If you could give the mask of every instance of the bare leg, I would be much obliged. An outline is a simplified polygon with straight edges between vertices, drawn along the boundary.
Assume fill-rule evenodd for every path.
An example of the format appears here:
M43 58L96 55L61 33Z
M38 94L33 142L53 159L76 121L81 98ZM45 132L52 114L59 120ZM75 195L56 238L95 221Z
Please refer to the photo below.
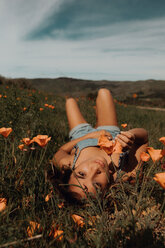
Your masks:
M97 120L96 127L100 126L104 126L109 125L117 126L117 118L115 106L113 100L113 98L109 90L103 88L98 91L98 95L96 101L96 116Z
M69 124L70 130L78 125L83 123L87 123L80 111L80 110L75 99L74 98L70 98L66 100L66 112Z

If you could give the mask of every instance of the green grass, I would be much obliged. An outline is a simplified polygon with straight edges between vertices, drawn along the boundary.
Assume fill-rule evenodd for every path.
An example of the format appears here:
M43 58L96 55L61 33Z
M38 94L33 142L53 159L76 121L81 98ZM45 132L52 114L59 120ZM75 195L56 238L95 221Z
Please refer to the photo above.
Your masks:
M119 179L116 184L111 186L102 203L99 199L93 200L89 200L87 208L68 204L64 202L64 208L59 208L58 205L62 200L57 193L53 192L49 201L45 202L45 197L50 193L52 186L46 176L46 169L53 155L61 145L68 141L68 132L69 130L65 113L65 98L53 95L46 95L37 91L22 89L11 85L8 89L4 85L0 87L0 111L1 115L0 122L0 127L10 127L14 130L6 139L0 134L0 166L1 170L0 191L0 197L7 198L7 206L5 210L0 213L0 247L95 247L164 247L165 233L164 202L165 194L163 190L153 179L153 175L157 172L163 171L162 165L165 160L154 163L150 161L144 164L144 176L141 184L137 178L135 185L127 183L122 183ZM165 128L162 112L150 111L138 109L134 106L126 106L116 104L119 126L123 123L128 123L128 128L143 127L147 129L149 133L150 146L155 148L162 149L163 145L159 142L159 138L165 135ZM27 151L23 151L19 150L18 145L22 144L21 140L26 137L32 138L39 134L47 134L52 139L44 149L36 144L31 145L36 149L34 151L27 147ZM87 121L95 126L94 100L85 99L80 98L78 103ZM40 228L35 230L30 241L27 231L30 221L34 221L40 224ZM53 225L63 231L63 237L59 242L58 237L54 238L50 233ZM77 214L84 217L84 227L78 226L73 220L71 214ZM44 106L45 103L55 105L54 110ZM93 221L91 215L96 218ZM41 112L40 108L45 108Z

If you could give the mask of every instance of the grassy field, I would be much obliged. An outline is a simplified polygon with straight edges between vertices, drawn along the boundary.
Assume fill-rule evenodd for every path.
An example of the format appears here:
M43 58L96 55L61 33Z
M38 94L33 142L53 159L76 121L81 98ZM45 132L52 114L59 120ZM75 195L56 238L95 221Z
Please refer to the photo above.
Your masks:
M82 207L69 204L59 197L48 180L46 175L47 168L51 166L49 162L54 154L61 145L68 141L68 132L69 130L65 113L65 96L51 95L34 90L17 87L12 85L8 86L4 85L0 85L0 127L12 128L12 131L7 138L0 135L0 166L1 170L0 191L0 197L7 199L6 208L0 212L0 247L98 247L133 247L131 248L142 247L146 248L153 247L164 247L165 243L165 217L164 213L165 205L165 191L152 179L155 173L164 171L165 167L165 158L154 163L151 159L147 162L144 162L144 175L141 184L137 178L136 184L122 183L120 179L113 185L109 189L102 202L98 199L94 200L89 199L86 207ZM149 133L149 146L159 149L163 149L163 145L159 140L160 137L165 136L165 131L164 118L162 112L156 111L151 111L136 108L136 97L133 105L127 105L116 102L119 126L123 123L128 123L127 129L138 127L143 127L147 129ZM95 99L87 97L78 97L77 101L87 121L94 125L95 123ZM41 135L47 135L52 138L45 147L41 147L35 142L28 146L18 146L23 143L22 138L31 138ZM82 219L74 219L75 215L81 216Z

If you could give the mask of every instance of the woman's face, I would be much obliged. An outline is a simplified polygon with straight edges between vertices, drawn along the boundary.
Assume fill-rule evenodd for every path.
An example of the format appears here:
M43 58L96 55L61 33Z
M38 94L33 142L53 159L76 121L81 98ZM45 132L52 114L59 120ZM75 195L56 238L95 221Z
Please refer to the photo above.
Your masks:
M103 192L108 184L109 180L109 173L108 164L104 157L93 157L89 159L77 164L75 169L72 173L69 180L69 191L76 193L79 197L80 198L85 198L87 197L87 193L91 193L96 196L96 191L97 189Z

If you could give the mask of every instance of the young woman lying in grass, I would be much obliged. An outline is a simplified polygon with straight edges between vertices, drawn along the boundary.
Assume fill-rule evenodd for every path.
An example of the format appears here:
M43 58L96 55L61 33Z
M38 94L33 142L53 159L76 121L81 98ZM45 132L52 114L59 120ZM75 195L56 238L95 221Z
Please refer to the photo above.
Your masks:
M95 129L89 124L88 124L82 115L75 99L71 98L66 100L66 111L70 129L69 137L71 141L63 145L55 154L53 158L53 164L60 167L61 171L65 174L65 171L69 168L70 172L67 184L67 192L73 194L78 199L86 198L90 192L94 196L96 195L97 189L104 193L108 186L113 183L121 172L126 172L122 178L124 180L128 180L135 177L139 162L141 152L145 151L148 144L148 138L147 131L142 128L137 128L126 131L120 131L117 123L117 119L115 107L112 96L109 90L105 89L99 89L96 101L96 117L97 121ZM105 149L104 148L104 142L113 146Z

